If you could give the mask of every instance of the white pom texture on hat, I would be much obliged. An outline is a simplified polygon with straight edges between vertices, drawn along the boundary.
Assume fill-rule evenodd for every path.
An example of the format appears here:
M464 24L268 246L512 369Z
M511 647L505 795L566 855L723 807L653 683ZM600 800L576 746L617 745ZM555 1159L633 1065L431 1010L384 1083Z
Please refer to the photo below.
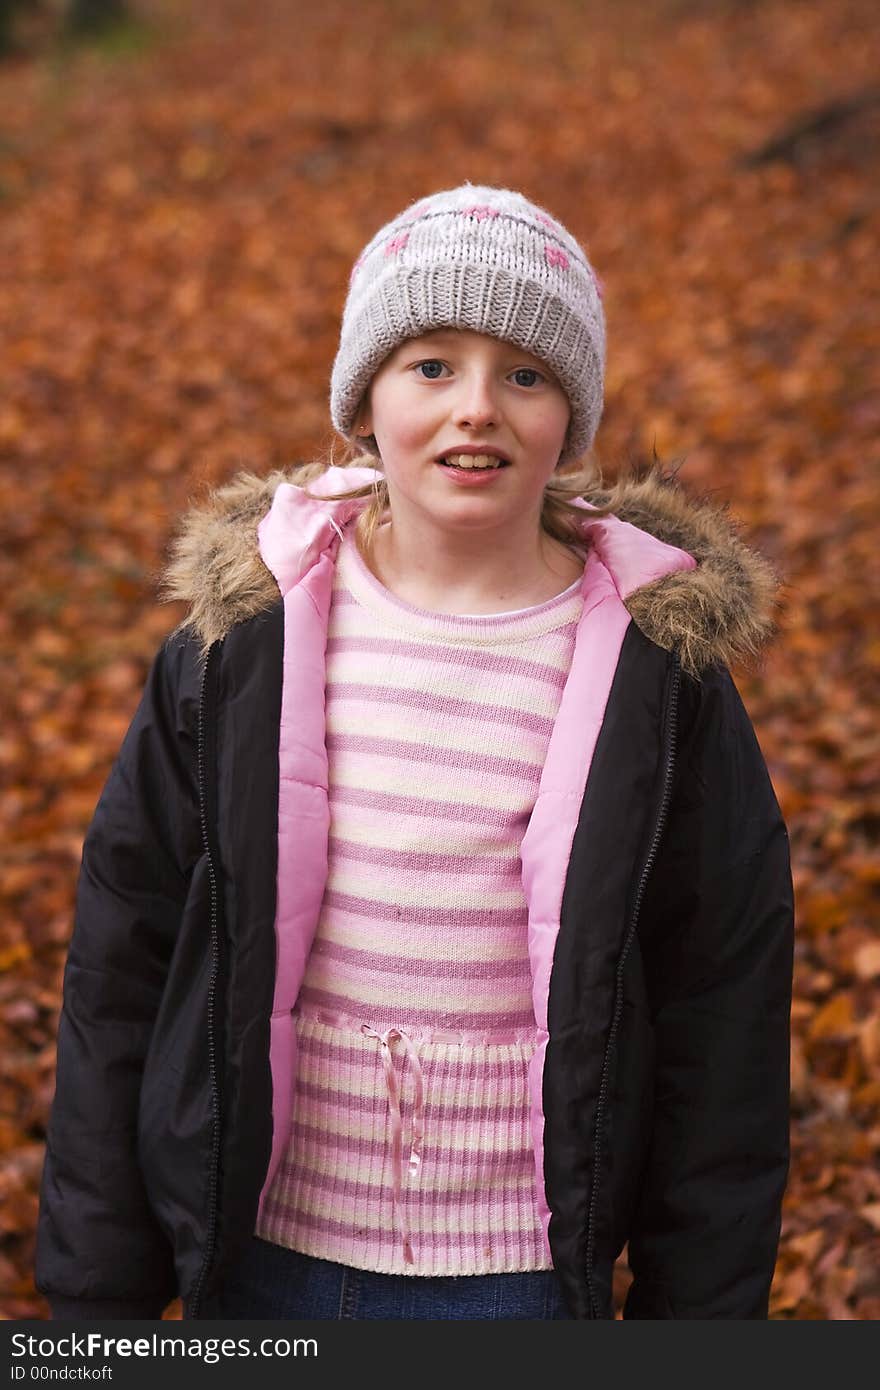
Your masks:
M580 456L593 441L602 414L606 339L600 284L581 246L556 219L515 191L466 184L417 201L376 233L354 264L342 321L340 342L331 377L331 418L336 429L349 439L363 394L382 361L403 341L444 326L468 329L511 342L547 363L568 395L572 412L560 463Z

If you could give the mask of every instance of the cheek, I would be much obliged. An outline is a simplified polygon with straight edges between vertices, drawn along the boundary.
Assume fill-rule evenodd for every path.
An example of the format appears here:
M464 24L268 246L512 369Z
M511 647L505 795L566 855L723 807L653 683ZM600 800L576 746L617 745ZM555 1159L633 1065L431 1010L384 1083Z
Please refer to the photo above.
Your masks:
M558 440L563 440L567 430L571 413L567 400L563 402L548 402L546 408L534 417L534 437L545 441L551 446Z
M387 400L378 405L374 413L374 423L378 437L383 438L387 449L397 451L403 451L421 444L431 429L430 421L426 419L425 411L406 399L399 398L395 401Z
M397 434L413 416L412 402L407 398L407 393L395 382L378 381L374 379L371 391L371 402L373 402L373 419L375 426L382 434Z
M423 442L428 427L423 417L415 412L408 413L400 412L393 422L391 429L391 433L394 440L399 446L404 448Z

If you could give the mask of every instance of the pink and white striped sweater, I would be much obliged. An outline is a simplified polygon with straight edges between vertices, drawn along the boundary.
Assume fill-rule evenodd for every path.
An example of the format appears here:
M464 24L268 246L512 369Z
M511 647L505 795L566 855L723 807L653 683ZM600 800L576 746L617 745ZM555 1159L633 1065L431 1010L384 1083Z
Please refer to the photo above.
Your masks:
M370 573L350 531L339 545L328 628L326 707L330 815L329 870L318 926L295 1010L298 1048L292 1123L287 1149L261 1211L257 1236L314 1256L378 1272L428 1275L497 1273L550 1267L535 1201L534 1153L529 1132L527 1071L536 1042L519 848L535 802L549 738L567 676L583 602L579 579L555 599L512 613L473 616L430 613L398 599Z

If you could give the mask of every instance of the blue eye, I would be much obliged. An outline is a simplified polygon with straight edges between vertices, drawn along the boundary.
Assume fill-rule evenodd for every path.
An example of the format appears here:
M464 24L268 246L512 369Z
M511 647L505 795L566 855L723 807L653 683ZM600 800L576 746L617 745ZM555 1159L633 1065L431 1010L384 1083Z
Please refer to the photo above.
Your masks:
M513 375L516 379L524 375L533 379L526 381L517 380L517 384L521 386L532 386L542 379L541 375L536 369L526 368L516 369Z
M416 370L421 371L424 369L438 369L436 372L432 370L426 372L425 379L434 380L438 379L443 369L444 364L437 359L430 359L416 364Z

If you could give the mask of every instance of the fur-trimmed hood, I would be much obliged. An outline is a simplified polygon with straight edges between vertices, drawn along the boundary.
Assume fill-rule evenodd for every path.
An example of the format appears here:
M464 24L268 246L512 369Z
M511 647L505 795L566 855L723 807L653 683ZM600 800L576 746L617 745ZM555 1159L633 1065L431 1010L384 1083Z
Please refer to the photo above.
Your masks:
M742 542L726 508L692 496L669 474L653 468L627 476L611 487L583 493L585 501L599 507L610 506L614 516L665 543L688 552L697 562L694 569L678 570L634 590L623 600L634 621L650 640L667 649L677 649L684 669L696 677L711 664L737 665L753 662L775 629L775 611L779 602L780 577L765 558ZM258 614L279 599L278 583L259 552L257 530L281 484L313 486L316 480L303 483L299 470L275 471L263 477L245 471L210 494L206 502L184 514L171 543L169 561L161 573L160 596L165 601L184 601L190 609L175 631L189 629L197 633L203 652L235 624Z

